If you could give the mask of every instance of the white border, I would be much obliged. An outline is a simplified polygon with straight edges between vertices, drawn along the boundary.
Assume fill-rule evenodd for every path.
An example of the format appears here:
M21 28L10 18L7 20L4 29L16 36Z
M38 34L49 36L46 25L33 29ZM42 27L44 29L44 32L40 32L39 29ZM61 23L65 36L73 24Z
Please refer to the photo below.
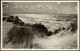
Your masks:
M1 1L1 50L79 50L79 1ZM77 8L78 20L78 27L77 40L78 41L77 44L78 48L76 49L6 49L2 48L2 36L3 30L2 32L3 28L3 19L2 21L3 14L3 10L2 3L5 2L77 2L77 6L78 10Z

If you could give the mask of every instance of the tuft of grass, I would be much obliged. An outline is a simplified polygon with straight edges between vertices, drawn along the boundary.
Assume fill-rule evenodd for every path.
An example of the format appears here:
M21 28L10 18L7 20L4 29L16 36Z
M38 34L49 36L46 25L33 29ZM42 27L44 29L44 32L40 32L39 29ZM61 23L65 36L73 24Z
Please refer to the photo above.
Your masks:
M7 22L13 22L14 20L13 21L14 17L15 16L11 16L7 18Z
M29 47L29 48L32 48L32 39L33 39L33 33L31 32L31 28L27 26L25 27L25 26L14 26L8 33L8 37L7 38L8 40L7 41L8 43L11 42L12 44L14 44L14 45L16 44L16 45L20 45L21 44L22 46L18 46L17 48L19 47L22 48L22 47L25 48L25 47L28 48ZM24 43L26 44L24 45ZM23 45L24 45L24 46Z
M38 24L33 24L32 26L33 30L39 32L39 33L43 33L42 36L46 35L44 36L50 36L52 32L50 31L48 31L48 30L45 26L40 23Z
M71 33L72 31L73 33L77 31L77 23L72 23L70 25L71 29Z

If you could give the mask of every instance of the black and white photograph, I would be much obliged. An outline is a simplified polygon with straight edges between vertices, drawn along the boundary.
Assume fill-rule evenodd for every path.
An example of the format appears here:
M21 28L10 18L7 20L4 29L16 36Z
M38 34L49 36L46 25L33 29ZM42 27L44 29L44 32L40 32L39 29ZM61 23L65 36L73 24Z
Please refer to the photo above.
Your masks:
M4 1L6 2L2 2L2 15L1 20L2 18L1 25L2 23L1 31L2 29L1 38L1 43L2 43L1 45L2 49L78 49L79 42L78 38L79 34L79 27L78 29L79 25L78 13L79 9L78 11L79 5L78 7L78 2L71 2L67 1L65 2L59 1L45 2L47 1L43 2L44 1L40 2L35 2L37 1L31 2L26 1L22 2L18 1L17 2L11 1L10 2Z

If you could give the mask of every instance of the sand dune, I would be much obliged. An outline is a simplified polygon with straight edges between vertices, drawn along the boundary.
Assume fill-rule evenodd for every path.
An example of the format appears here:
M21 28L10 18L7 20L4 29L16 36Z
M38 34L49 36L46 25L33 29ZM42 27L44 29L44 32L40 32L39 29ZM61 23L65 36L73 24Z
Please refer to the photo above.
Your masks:
M16 28L13 28L14 24L13 24L10 22L6 22L6 20L2 23L4 23L3 26L4 30L3 28L3 37L5 37L6 39L7 36L4 36L8 34L8 33L8 32L12 32L10 33L9 34L14 35L12 36L7 35L9 36L7 37L11 37L13 39L5 45L5 48L24 48L29 49L27 48L34 49L77 49L77 22L76 18L78 17L70 15L73 17L71 17L67 15L67 18L64 14L64 16L60 16L60 17L56 15L56 17L51 15L32 14L14 14L16 15L12 14L15 16L18 16L20 20L22 20L26 25L27 23L27 25L19 26L21 25L16 25L15 24ZM7 28L9 25L11 28ZM15 42L17 44L15 44L11 42ZM24 27L23 30L22 29L21 31L22 27ZM44 29L40 27L45 27ZM29 23L31 25L28 25ZM6 43L5 40L4 43ZM68 19L71 18L73 19ZM22 31L23 33L20 32ZM10 29L12 28L12 30ZM9 39L11 38L7 38ZM38 25L40 26L37 26ZM28 31L30 32L27 32ZM26 36L23 36L24 35ZM19 41L21 42L18 42Z

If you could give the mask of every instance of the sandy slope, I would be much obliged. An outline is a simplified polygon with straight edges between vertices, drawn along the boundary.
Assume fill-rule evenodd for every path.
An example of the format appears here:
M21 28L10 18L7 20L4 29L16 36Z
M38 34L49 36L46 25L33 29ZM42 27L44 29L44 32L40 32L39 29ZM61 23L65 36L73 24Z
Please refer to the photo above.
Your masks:
M34 41L35 44L37 44L40 47L45 49L74 49L75 48L75 49L77 48L77 36L76 33L72 35L69 32L68 33L66 33L67 35L61 36L61 35L53 35L54 36L48 37L47 39L41 39L37 37L35 39ZM65 33L64 33L65 34Z

